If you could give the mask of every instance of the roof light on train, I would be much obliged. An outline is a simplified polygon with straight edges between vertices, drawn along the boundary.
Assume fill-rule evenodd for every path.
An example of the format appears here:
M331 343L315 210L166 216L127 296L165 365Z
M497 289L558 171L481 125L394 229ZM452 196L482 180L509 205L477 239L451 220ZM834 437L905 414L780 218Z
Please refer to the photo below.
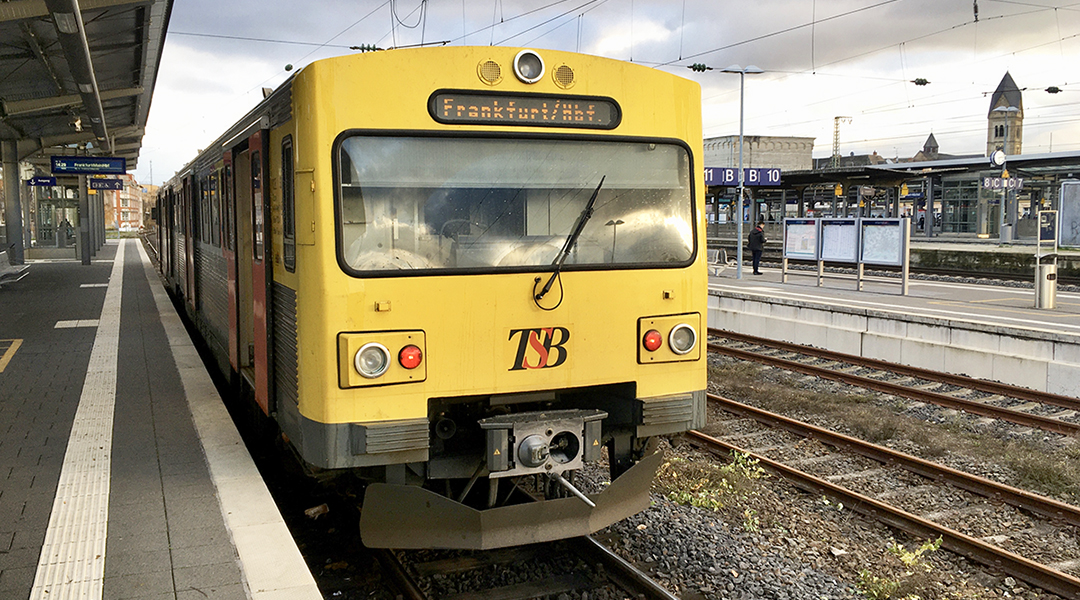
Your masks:
M403 368L411 370L416 368L422 363L422 352L420 348L414 345L407 345L399 353L399 362Z
M515 75L523 82L529 84L535 83L543 77L545 69L544 63L540 56L535 52L531 50L521 50L515 57L513 64Z
M386 347L379 343L371 342L362 346L355 356L354 361L354 365L358 373L364 377L371 379L376 378L382 375L388 370L391 360L390 352Z
M684 323L673 328L669 335L668 341L672 351L679 355L684 355L688 353L695 347L697 340L697 334L693 327Z
M663 341L663 337L660 332L654 329L655 330L650 330L644 335L643 344L646 350L651 351L657 351L661 346Z

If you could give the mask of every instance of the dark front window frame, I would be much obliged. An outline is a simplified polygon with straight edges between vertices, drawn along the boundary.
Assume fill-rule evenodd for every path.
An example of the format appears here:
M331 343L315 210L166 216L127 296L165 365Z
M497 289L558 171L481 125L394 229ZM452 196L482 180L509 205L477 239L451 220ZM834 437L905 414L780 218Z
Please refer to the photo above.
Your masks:
M358 278L419 277L516 273L550 273L552 265L481 268L453 268L413 270L380 270L362 271L352 268L345 259L343 237L340 152L343 142L352 136L460 139L504 139L649 144L663 144L676 146L684 150L688 166L688 186L691 238L691 249L686 261L667 263L619 263L578 265L566 264L561 270L565 272L658 269L680 269L688 267L697 260L701 242L698 237L697 182L695 156L689 145L683 140L677 138L568 134L550 134L523 132L484 131L478 132L455 132L420 130L378 130L352 129L341 132L334 141L331 151L333 180L336 257L340 268L350 276Z

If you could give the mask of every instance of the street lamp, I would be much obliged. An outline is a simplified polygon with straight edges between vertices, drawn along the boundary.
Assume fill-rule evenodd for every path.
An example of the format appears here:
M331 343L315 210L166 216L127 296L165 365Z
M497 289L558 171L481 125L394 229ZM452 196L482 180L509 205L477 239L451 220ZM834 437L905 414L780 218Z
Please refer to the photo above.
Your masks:
M725 73L738 73L740 77L740 105L739 140L738 190L737 194L738 200L737 241L737 268L736 275L737 279L742 279L743 249L743 205L744 183L743 160L744 116L744 79L746 74L758 74L765 73L762 69L752 65L742 68L737 63L720 70Z
M612 257L612 262L615 263L616 238L618 225L624 224L624 221L620 219L616 220L609 220L604 226L613 226Z
M737 245L737 266L736 275L737 279L742 279L743 247L743 199L744 183L743 160L744 102L744 78L746 74L762 74L764 70L751 64L744 68L737 64L718 70L724 73L738 73L740 77L740 104L739 137L738 193ZM714 69L703 64L697 63L687 67L693 70L700 72Z

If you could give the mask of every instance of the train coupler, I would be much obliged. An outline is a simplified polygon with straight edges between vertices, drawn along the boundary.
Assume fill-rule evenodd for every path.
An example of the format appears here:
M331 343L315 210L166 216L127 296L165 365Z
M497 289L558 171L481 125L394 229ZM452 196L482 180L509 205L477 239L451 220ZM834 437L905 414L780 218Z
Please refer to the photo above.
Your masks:
M574 496L479 510L422 487L379 483L369 485L365 493L361 514L360 527L363 543L370 548L416 549L421 548L474 549L482 550L544 542L590 534L649 508L651 484L664 456L653 439L642 459L598 493L586 496L594 506L590 506Z
M486 433L487 445L487 466L491 478L497 478L536 474L552 475L580 469L584 463L598 460L601 450L601 423L608 413L598 410L569 410L525 412L486 418L478 422Z

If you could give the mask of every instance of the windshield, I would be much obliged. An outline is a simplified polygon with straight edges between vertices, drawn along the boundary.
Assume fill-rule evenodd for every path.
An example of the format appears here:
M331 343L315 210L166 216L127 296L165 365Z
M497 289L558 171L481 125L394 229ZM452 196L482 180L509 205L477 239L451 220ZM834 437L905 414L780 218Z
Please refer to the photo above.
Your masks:
M340 170L339 234L343 265L359 274L407 270L524 270L553 264L602 177L605 181L595 201L594 209L564 263L567 269L618 265L671 266L687 263L693 257L694 236L688 153L680 145L657 143L547 140L373 137L355 136L342 141L337 159Z

